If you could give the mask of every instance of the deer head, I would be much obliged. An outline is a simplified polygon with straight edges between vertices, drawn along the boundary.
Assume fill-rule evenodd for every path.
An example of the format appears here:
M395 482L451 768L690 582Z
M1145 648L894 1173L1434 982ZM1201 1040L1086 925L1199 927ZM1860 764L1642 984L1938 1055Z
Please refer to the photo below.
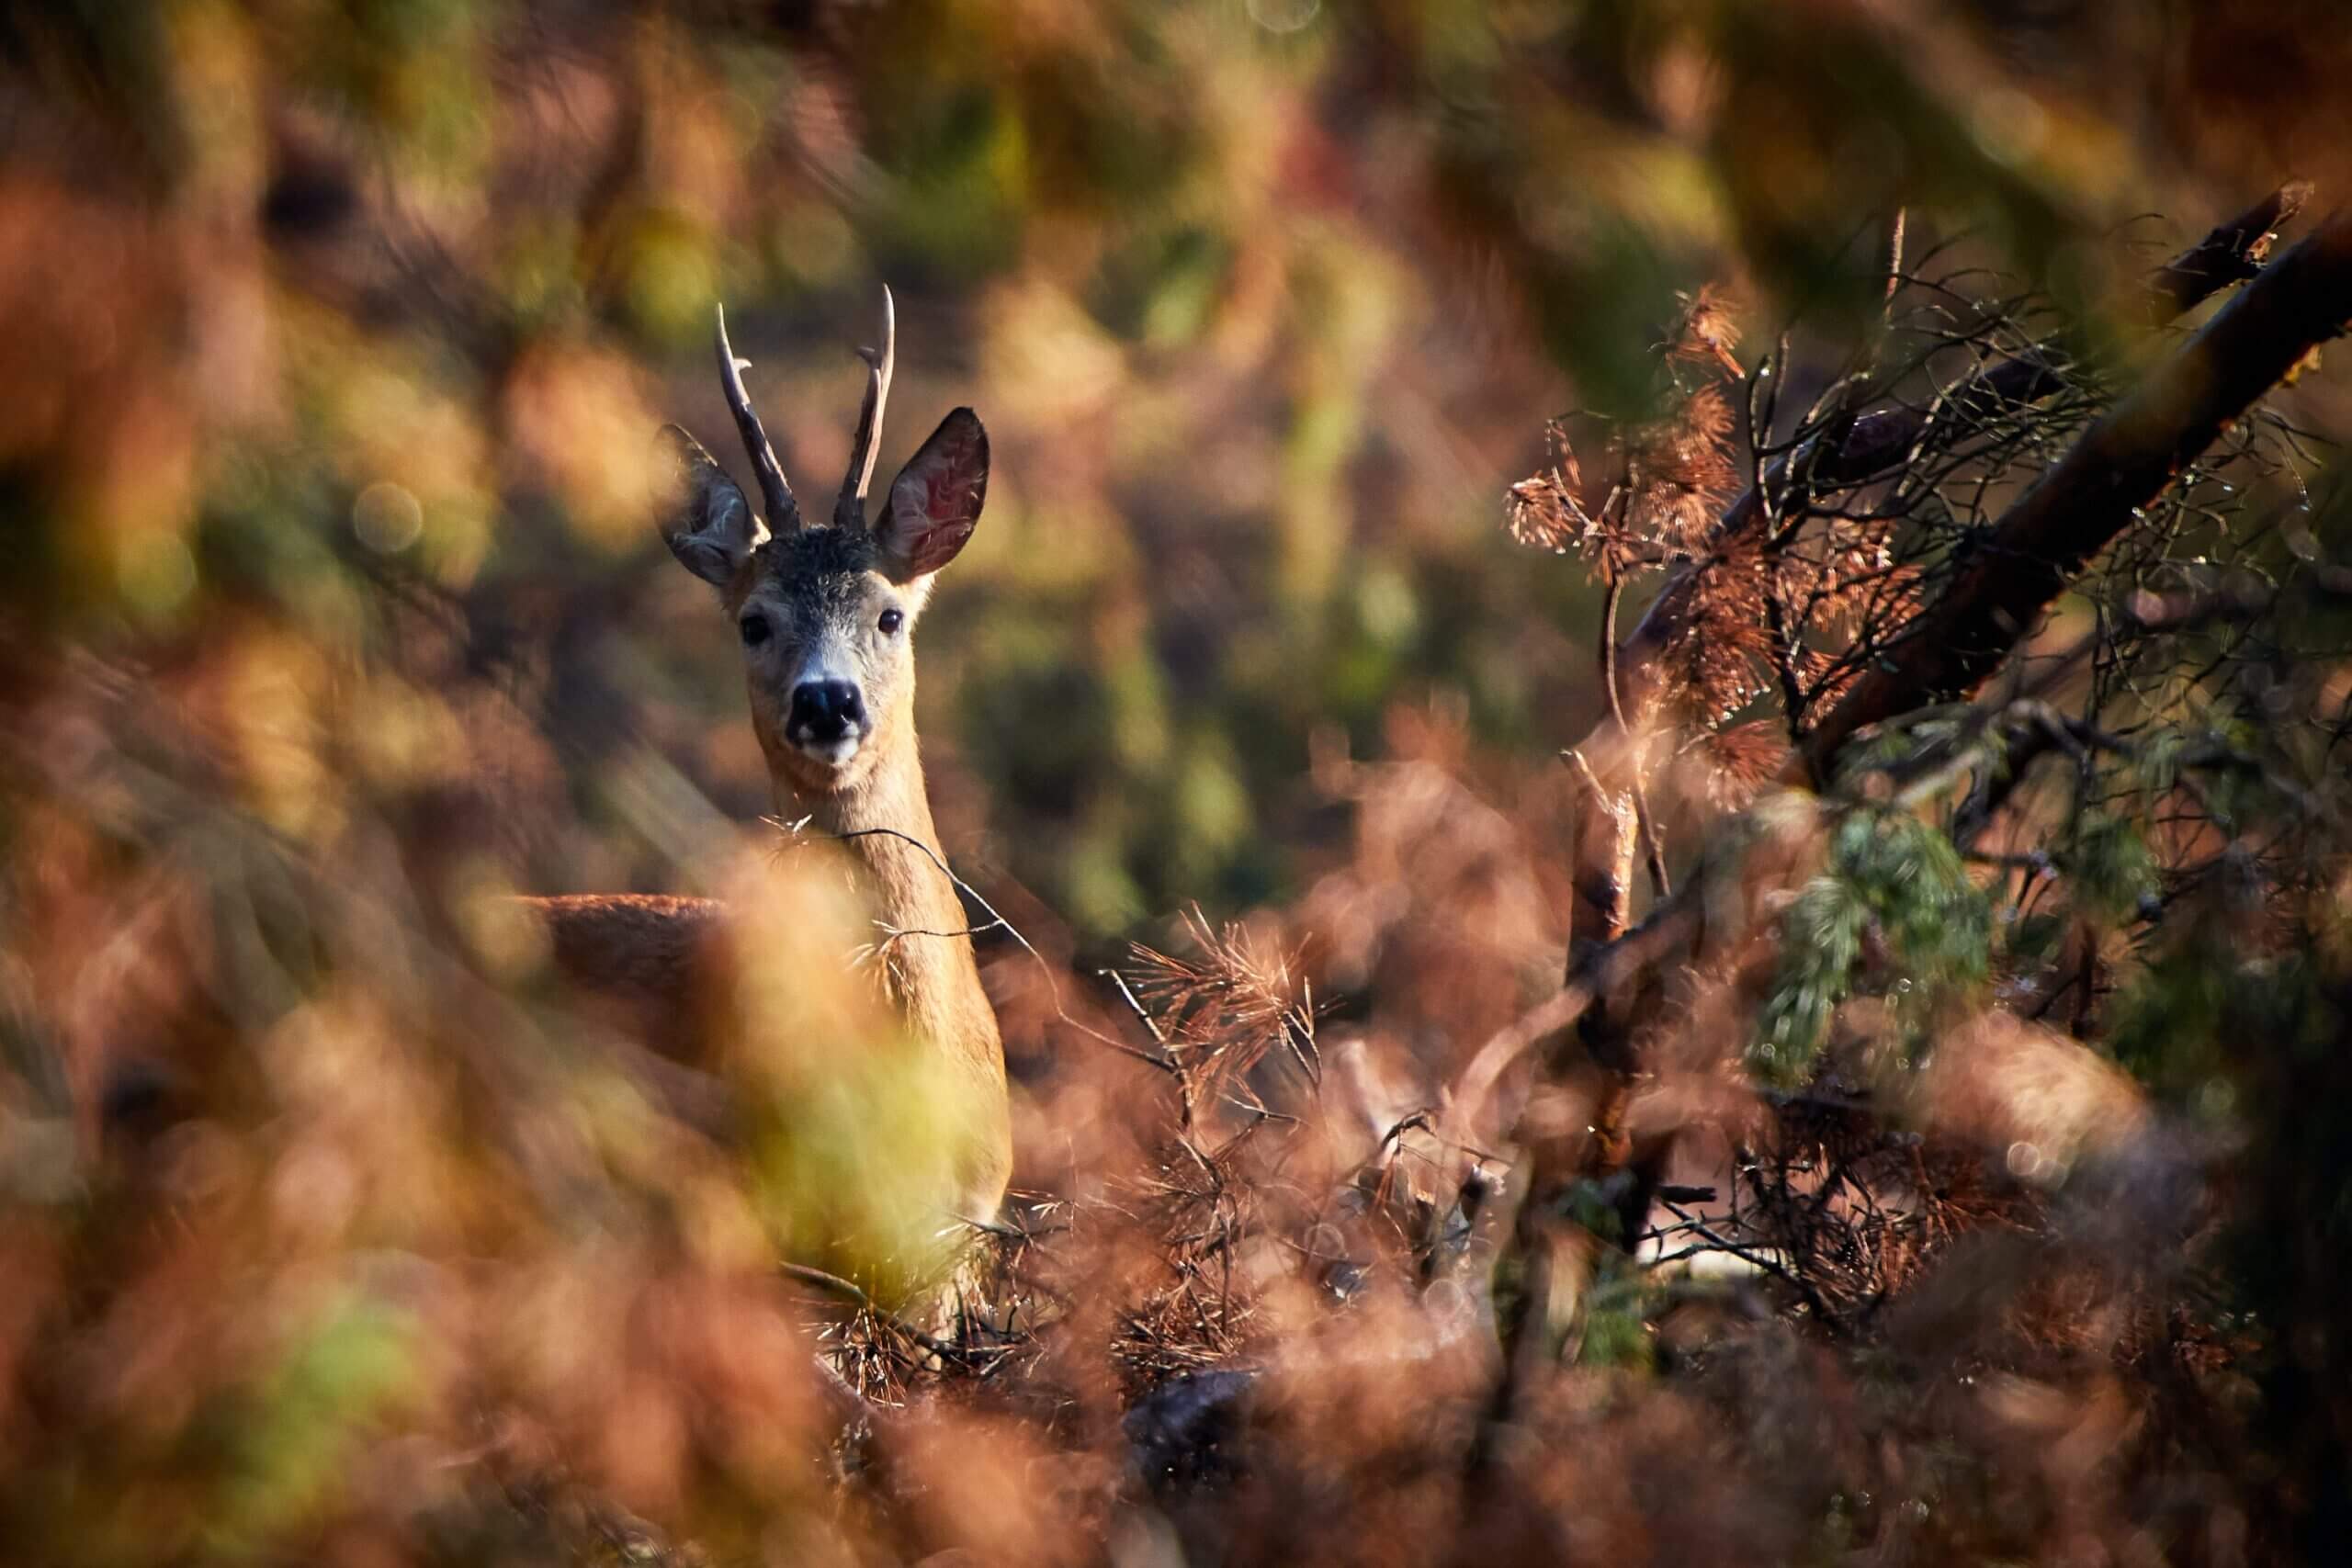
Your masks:
M715 345L725 395L757 477L767 516L755 517L743 492L699 442L674 424L663 429L679 464L680 509L661 529L672 552L692 573L716 587L741 641L755 732L777 783L809 801L859 787L882 760L911 746L912 631L938 571L960 551L977 525L984 502L989 457L986 432L969 407L952 411L891 482L879 518L869 522L865 505L894 366L895 310L886 288L882 347L860 352L870 372L848 466L830 525L806 522L750 400L719 310Z

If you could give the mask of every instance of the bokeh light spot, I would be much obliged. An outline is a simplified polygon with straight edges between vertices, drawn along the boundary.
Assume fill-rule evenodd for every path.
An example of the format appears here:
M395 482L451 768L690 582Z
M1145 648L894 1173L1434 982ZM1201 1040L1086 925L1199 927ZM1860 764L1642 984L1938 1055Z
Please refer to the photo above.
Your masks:
M423 532L423 511L417 498L402 486L388 481L379 481L364 490L354 503L352 517L355 533L364 545L380 554L397 554L413 546Z

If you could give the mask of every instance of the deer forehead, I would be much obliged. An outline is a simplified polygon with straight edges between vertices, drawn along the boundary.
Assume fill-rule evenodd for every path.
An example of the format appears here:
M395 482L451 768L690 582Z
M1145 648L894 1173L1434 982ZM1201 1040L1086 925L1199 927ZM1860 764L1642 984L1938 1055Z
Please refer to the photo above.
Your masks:
M877 581L878 549L869 531L827 526L771 537L751 555L744 576L742 603L765 602L788 614L819 618L856 608Z

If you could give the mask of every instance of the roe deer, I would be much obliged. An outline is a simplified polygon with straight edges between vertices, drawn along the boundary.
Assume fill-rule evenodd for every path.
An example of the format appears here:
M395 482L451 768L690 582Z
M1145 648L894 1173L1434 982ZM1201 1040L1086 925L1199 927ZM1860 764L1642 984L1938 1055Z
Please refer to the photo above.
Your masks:
M868 522L865 502L894 367L895 311L886 288L882 348L860 351L870 370L848 468L829 525L805 520L746 391L719 310L715 342L722 386L765 502L764 523L714 457L680 427L662 428L678 463L682 508L660 528L678 562L715 589L741 641L753 728L768 768L778 815L842 841L874 920L891 933L888 987L915 1040L936 1054L980 1135L956 1157L957 1217L990 1220L1004 1192L1012 1160L1007 1082L996 1016L978 978L965 913L939 846L916 743L911 635L937 573L964 547L982 511L989 458L986 431L969 408L953 410L891 483L878 519ZM584 987L634 1002L656 1049L672 1057L693 1054L703 987L716 983L707 954L728 915L711 899L592 894L526 900L548 920L558 968Z

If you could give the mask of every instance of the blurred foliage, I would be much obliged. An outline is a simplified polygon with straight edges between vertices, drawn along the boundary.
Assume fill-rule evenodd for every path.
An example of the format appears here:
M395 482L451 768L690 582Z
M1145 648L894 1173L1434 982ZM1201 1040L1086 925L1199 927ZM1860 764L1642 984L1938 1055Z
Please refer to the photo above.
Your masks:
M1759 1019L1759 1036L1748 1054L1749 1065L1765 1081L1792 1088L1810 1078L1833 1011L1849 995L1867 937L1883 943L1898 1016L1908 1032L1922 1034L1922 1015L1954 990L1983 981L1989 972L1990 905L1946 834L1909 813L1856 808L1831 830L1826 866L1799 893L1782 919L1784 946L1781 975Z
M1537 415L1568 401L1630 410L1657 396L1649 353L1683 292L1720 277L1827 328L1873 308L1872 222L1902 200L1980 234L2025 271L2084 288L2081 239L2208 179L2324 150L2280 107L2251 127L2189 95L2159 134L2120 118L2125 96L2077 69L2103 51L2177 74L2185 40L2143 20L1709 6L1172 6L603 8L435 4L31 9L14 17L12 205L76 265L25 255L15 272L39 325L7 367L28 398L5 433L17 508L51 552L16 556L14 597L40 625L151 633L197 626L223 594L316 617L370 571L413 575L542 638L538 606L594 595L605 608L576 649L625 702L704 691L713 727L731 720L725 637L655 638L692 590L646 572L641 432L665 415L714 423L701 341L714 298L731 300L795 472L831 471L876 276L909 301L905 420L967 400L996 423L1002 459L991 522L932 623L924 706L936 764L990 821L979 852L1099 937L1125 936L1190 898L1246 903L1295 884L1277 822L1316 725L1370 747L1392 697L1459 693L1480 736L1524 750L1592 704L1583 661L1544 656L1520 627L1576 626L1591 596L1570 574L1528 573L1486 525L1498 482L1524 465ZM735 812L757 802L760 784L741 750L688 776ZM565 741L574 777L593 776L617 727ZM656 850L638 848L629 881L662 881ZM148 402L94 416L108 386ZM2219 67L2199 91L2242 96Z

